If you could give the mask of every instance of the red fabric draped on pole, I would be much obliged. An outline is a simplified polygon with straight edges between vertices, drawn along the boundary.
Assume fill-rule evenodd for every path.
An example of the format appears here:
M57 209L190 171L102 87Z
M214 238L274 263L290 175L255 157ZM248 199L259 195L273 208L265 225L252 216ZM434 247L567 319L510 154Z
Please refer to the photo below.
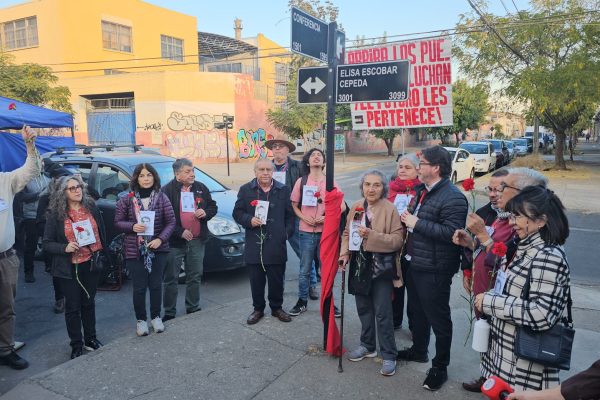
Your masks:
M325 220L320 245L321 273L321 296L320 305L322 320L327 330L325 333L326 341L326 346L325 351L333 356L338 356L342 353L340 333L336 324L334 312L333 289L334 281L338 268L338 263L340 242L339 227L341 217L340 213L340 209L343 198L343 193L336 188L325 194ZM325 305L330 306L325 310Z

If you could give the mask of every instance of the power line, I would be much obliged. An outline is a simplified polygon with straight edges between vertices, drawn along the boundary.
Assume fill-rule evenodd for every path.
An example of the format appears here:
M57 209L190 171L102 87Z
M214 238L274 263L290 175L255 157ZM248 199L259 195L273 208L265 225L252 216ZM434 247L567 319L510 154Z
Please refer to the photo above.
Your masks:
M501 3L507 14L509 15L511 14L507 7L506 6L503 0L500 0Z
M514 7L517 13L520 13L520 11L517 6L515 2L515 0L511 0Z

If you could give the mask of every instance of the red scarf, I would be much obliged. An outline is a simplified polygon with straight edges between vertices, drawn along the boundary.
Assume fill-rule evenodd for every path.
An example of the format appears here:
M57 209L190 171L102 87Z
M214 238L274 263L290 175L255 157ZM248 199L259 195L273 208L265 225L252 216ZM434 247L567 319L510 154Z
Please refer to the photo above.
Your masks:
M395 199L397 194L406 194L415 195L415 187L421 183L418 178L405 180L401 179L397 177L397 178L389 182L389 192L388 199L393 202Z

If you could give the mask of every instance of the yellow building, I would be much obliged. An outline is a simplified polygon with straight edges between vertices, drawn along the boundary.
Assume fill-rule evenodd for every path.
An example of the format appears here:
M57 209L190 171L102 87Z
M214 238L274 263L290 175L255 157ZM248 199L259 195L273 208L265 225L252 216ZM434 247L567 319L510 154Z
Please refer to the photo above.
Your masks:
M214 123L222 121L223 114L235 116L234 133L229 135L230 156L231 160L253 158L267 154L263 144L267 138L279 135L267 122L264 112L285 95L276 96L283 86L278 80L283 74L276 71L287 71L285 50L262 35L247 41L225 37L239 50L233 53L217 43L210 47L201 40L204 34L197 32L197 18L136 0L34 0L0 10L0 42L2 50L13 54L17 63L33 62L50 66L59 78L59 84L69 86L75 117L76 142L81 143L140 143L161 148L162 153L204 161L224 160L227 141L225 133L214 128ZM240 58L256 68L217 69L228 58L202 59L208 50L232 58ZM266 54L280 54L280 57L261 58Z

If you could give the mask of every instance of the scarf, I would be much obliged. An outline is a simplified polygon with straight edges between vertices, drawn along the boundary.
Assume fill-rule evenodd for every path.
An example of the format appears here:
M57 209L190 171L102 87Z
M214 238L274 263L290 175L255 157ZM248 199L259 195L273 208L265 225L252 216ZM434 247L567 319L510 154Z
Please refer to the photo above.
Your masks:
M398 194L410 194L415 195L415 187L421 183L418 178L404 180L397 177L389 183L390 191L390 198L394 197Z
M139 224L141 220L140 215L140 211L144 209L141 199L143 195L143 198L150 197L150 199L147 210L153 210L154 205L154 201L156 197L156 193L154 190L150 189L148 194L148 189L140 189L140 192L136 192L134 197L132 199L136 219ZM144 262L144 266L148 271L150 274L152 270L152 260L155 255L153 250L149 249L147 245L148 245L147 237L143 236L138 236L138 242L140 253Z
M492 204L491 208L497 213L497 218L500 219L507 219L511 214L511 213L507 211L503 211L502 209L495 207Z

